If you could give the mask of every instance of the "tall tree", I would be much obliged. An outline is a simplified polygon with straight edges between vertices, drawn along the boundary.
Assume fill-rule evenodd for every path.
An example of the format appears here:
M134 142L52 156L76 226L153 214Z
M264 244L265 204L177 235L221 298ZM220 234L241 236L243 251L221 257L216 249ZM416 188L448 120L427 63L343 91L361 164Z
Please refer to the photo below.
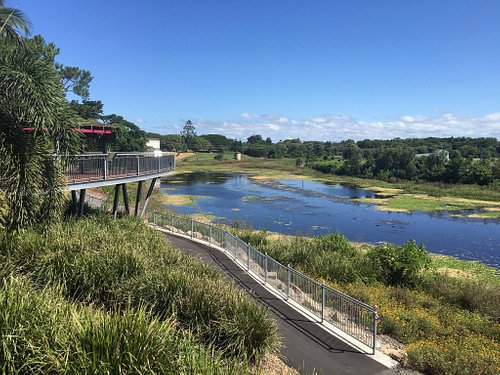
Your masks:
M71 92L80 97L85 101L89 98L89 87L91 82L93 78L90 72L86 70L81 69L77 67L64 66L57 63L56 66L60 75L64 88L66 92Z
M81 103L75 100L72 100L69 105L71 110L79 117L86 120L96 120L101 118L103 111L103 103L100 101L95 101L85 100Z
M26 40L25 44L34 58L44 60L51 64L58 73L62 84L66 93L71 92L84 100L88 100L89 96L89 90L90 84L93 78L89 71L73 66L66 66L56 61L56 57L60 54L60 50L53 42L46 42L44 38L39 35L35 35L34 37Z
M5 6L5 0L0 0L0 38L8 42L12 42L16 44L22 44L23 40L22 33L26 36L29 35L30 31L31 24L29 20L23 12L18 9L10 7Z
M191 120L188 120L180 133L184 140L188 148L194 150L194 149L198 149L197 136L195 127Z

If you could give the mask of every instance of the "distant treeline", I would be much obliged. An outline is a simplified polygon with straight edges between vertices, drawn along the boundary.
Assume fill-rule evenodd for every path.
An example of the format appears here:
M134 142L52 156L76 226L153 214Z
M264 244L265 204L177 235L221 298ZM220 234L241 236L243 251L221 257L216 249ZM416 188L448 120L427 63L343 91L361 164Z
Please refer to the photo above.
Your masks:
M161 135L157 134L150 134L161 139L162 149L170 151L184 151L188 150L199 151L240 151L249 156L268 158L294 158L299 166L305 165L324 173L381 179L386 181L407 180L441 181L451 183L472 183L486 185L500 179L500 142L495 138L474 138L458 137L438 138L437 137L383 140L375 140L367 139L356 142L352 140L337 142L305 141L298 139L291 139L273 143L270 138L265 139L260 135L251 135L246 142L234 140L218 134L213 134L197 136L193 134L188 138L178 134Z

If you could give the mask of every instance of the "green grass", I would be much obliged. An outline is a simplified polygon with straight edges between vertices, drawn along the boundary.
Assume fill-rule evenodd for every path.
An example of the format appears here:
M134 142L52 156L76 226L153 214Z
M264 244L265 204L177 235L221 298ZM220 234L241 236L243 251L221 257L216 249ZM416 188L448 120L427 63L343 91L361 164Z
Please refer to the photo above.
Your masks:
M187 370L183 373L193 373L189 368L208 368L207 373L231 373L228 369L239 368L238 372L247 372L249 362L259 362L266 354L275 352L278 345L276 325L266 312L235 286L222 279L217 271L172 248L163 236L139 221L128 218L114 221L107 215L52 226L39 231L33 230L12 234L1 233L0 242L0 276L20 281L22 287L33 291L18 293L37 303L26 317L7 311L8 317L14 319L2 336L5 358L9 357L9 369L22 369L23 363L44 363L48 366L63 366L64 350L81 350L81 366L91 372L117 372L127 363L123 358L128 355L132 365L145 370L139 372L178 373L153 366L179 362L180 374L184 365ZM38 335L18 348L6 341L28 328ZM172 340L172 344L165 347L173 358L161 360L164 340ZM28 316L38 310L42 315L31 324ZM125 350L122 354L120 347L126 344L134 345L136 351ZM162 338L164 330L172 330L172 334ZM85 338L80 336L77 329L83 330ZM67 369L71 373L74 367L69 363ZM3 289L17 289L14 284ZM50 303L44 299L51 297L55 302ZM6 299L9 306L15 300ZM127 332L138 337L126 337ZM95 368L99 362L105 367ZM60 311L53 306L62 306Z
M493 286L500 287L500 270L493 267L487 266L479 262L459 260L459 259L443 255L438 255L432 254L432 266L435 270L439 270L457 275L463 278L472 278L484 282Z
M242 161L228 160L217 161L213 160L214 154L198 154L181 160L176 163L176 171L180 173L194 171L241 173L247 173L255 175L260 175L270 177L275 177L296 175L300 174L303 170L295 166L295 161L291 159L261 159L242 155Z
M444 201L431 198L427 199L406 194L401 194L393 197L385 198L373 198L375 199L367 198L359 199L360 202L373 203L377 205L379 209L384 210L399 211L408 212L417 210L426 212L437 211L453 211L466 210L479 209L485 206L480 204L468 202Z

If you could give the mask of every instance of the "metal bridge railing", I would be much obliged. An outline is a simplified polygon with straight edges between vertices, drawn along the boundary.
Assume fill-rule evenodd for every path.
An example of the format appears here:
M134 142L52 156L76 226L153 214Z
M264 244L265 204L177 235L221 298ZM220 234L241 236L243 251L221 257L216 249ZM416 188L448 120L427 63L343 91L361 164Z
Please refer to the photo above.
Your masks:
M63 169L69 184L106 180L135 176L154 174L173 170L175 166L175 156L171 154L156 155L151 153L141 153L139 154L85 154L73 156L64 160Z
M318 318L321 323L327 322L355 339L371 348L374 355L376 348L377 324L377 309L368 305L324 284L310 278L289 266L285 266L266 254L259 251L229 232L210 224L201 223L188 218L154 212L147 215L150 222L173 233L184 235L224 249L233 259L248 270L253 272L263 282L287 299L293 300Z

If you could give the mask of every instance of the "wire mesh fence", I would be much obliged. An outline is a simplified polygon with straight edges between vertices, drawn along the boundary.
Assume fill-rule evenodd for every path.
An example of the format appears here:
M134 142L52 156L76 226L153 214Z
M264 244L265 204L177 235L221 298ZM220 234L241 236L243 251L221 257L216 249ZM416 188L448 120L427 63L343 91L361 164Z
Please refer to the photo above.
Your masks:
M282 264L266 254L262 253L229 232L210 224L198 222L188 218L154 212L149 218L154 224L174 233L180 234L222 248L236 261L246 269L253 272L261 281L271 287L285 298L293 300L318 318L319 322L327 322L369 347L375 354L377 329L377 309L368 305L309 277L290 267Z

